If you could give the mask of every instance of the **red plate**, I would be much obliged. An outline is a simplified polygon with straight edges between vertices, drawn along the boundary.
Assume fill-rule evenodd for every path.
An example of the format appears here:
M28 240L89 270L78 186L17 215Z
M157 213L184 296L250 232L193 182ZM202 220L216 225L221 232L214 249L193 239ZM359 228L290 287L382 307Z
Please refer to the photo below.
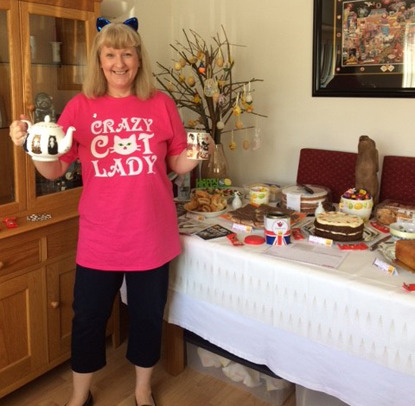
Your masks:
M257 235L250 235L246 237L245 237L244 241L246 244L259 245L263 244L265 242L265 238L261 236Z

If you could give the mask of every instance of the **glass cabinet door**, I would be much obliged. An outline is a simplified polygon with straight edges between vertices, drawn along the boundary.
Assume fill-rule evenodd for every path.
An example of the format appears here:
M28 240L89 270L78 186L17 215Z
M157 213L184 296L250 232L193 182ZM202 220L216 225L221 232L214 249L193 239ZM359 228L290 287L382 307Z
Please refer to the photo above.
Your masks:
M31 14L29 20L31 71L31 102L30 109L32 122L45 121L45 117L49 115L50 121L56 122L66 104L73 96L81 91L86 64L86 29L84 21L43 15ZM59 179L51 181L36 173L36 193L37 197L59 192L78 187L82 185L81 169L79 163L74 163L66 174Z
M17 2L12 2L0 0L0 216L5 216L19 211L24 209L26 202L25 185L26 181L25 160L25 153L19 148L14 146L9 136L9 127L11 122L14 118L15 110L15 106L21 101L22 87L20 44L20 34L18 25L12 23L18 20L18 7Z
M0 205L15 202L15 196L16 180L14 174L14 166L13 145L9 136L9 127L11 119L11 81L10 66L9 43L9 36L7 30L7 11L0 9Z
M68 2L74 8L59 7L60 1L56 1L55 5L48 5L42 2L24 2L20 3L22 45L23 55L24 111L30 116L32 122L44 121L47 114L52 122L56 122L69 100L82 91L82 84L86 70L88 46L89 41L95 33L95 22L94 5L92 1L82 2L80 9L75 9L77 2ZM44 178L36 171L29 156L26 161L29 169L27 183L28 209L38 211L55 207L64 209L65 206L76 207L81 191L82 181L81 168L78 162L73 163L67 173L59 179L51 181Z

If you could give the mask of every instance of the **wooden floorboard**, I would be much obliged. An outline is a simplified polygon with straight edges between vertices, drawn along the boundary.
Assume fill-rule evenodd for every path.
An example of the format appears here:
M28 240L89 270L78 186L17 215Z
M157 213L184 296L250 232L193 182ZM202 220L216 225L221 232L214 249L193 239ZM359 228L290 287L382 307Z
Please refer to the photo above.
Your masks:
M191 368L186 368L183 373L175 377L168 374L165 370L163 360L156 366L153 378L153 389L158 406L267 406L271 404L260 400L247 392L214 377L208 374L201 373ZM133 366L125 358L126 342L116 349L109 346L107 352L107 366L98 372L94 377L92 388L96 406L134 406L134 400L133 396L135 379ZM71 392L71 375L69 361L0 400L0 406L64 406L69 397ZM295 395L293 394L285 401L284 406L295 406Z

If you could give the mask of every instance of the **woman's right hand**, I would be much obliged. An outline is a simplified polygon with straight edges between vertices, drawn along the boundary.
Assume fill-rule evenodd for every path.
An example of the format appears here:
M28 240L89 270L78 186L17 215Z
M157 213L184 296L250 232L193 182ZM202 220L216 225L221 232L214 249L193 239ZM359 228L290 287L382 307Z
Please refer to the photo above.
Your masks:
M27 124L21 120L27 120L28 118L24 115L20 115L20 120L17 120L13 121L10 126L10 134L9 134L14 144L18 146L22 146L23 145L27 135Z

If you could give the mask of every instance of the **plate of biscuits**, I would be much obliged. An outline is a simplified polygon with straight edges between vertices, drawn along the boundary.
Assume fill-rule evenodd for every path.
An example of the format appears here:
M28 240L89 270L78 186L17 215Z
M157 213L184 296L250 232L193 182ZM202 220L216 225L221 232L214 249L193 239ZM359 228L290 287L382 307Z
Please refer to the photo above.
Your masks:
M207 191L199 189L195 189L192 196L190 201L184 204L184 208L189 212L196 214L205 216L207 218L212 217L216 217L226 212L227 206L227 199L222 195L218 193L210 193Z

